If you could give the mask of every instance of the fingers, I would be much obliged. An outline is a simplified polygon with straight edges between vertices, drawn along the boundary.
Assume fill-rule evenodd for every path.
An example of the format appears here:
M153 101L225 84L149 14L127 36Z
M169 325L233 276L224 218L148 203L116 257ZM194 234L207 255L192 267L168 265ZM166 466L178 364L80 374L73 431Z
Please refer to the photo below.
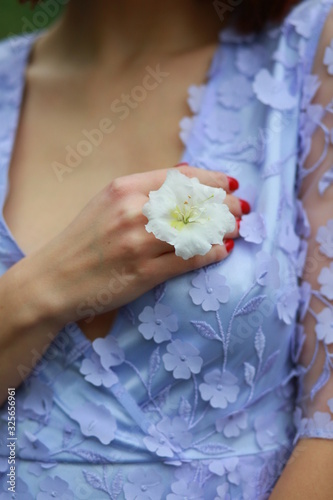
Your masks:
M212 187L224 189L227 193L225 201L234 216L240 218L244 215L250 212L251 208L248 202L238 198L232 194L240 186L237 180L220 172L210 171L186 165L181 164L176 168L183 174L190 178L196 177L199 181L201 183ZM150 185L149 190L155 190L159 189L165 180L168 170L168 169L158 171L154 171L154 176L150 176L149 180L145 181L147 182L146 186Z
M146 256L150 256L154 258L161 256L165 254L170 253L174 254L174 246L168 243L162 241L158 239L151 233L147 233L143 236L145 239L145 246L144 250ZM239 229L240 219L236 218L236 225L234 231L225 235L224 241L226 246L227 254L230 253L233 248L234 244L233 240L239 238ZM224 250L222 252L222 258L225 258L227 256ZM220 251L217 248L216 252ZM208 265L207 263L203 265Z
M226 234L225 237L225 239L235 239L239 237L239 230L241 219L237 217L236 218L236 223L234 231L231 232Z
M150 255L155 258L163 255L169 253L174 253L174 247L170 244L157 239L152 233L146 233L145 237L146 241L146 255ZM226 249L222 250L216 249L215 252L219 256L219 251L222 251L222 259L226 257L232 250L234 246L233 240L239 238L239 231L240 223L241 219L236 218L236 223L234 231L230 232L225 235L224 242ZM212 253L212 259L214 254Z
M201 183L212 187L224 189L228 194L238 189L239 185L237 180L221 172L217 172L198 168L183 164L179 164L181 165L176 168L183 174L190 178L196 177Z
M146 232L145 227L147 223L147 219L142 213L142 207L148 200L149 188L153 188L156 183L158 190L167 175L168 169L157 171L147 172L140 174L136 174L121 178L120 187L120 194L122 195L124 188L126 190L126 182L135 183L135 190L132 192L126 205L125 215L124 219L128 221L129 225L140 226L145 234L141 233L141 228L140 230L142 245L146 255L156 258L164 254L174 254L174 250L173 246L165 242L156 239L154 235ZM237 181L219 172L208 171L186 165L179 165L178 170L190 177L197 177L201 183L215 187L222 187L228 191L225 202L236 219L236 225L234 230L226 235L226 239L234 239L239 237L239 226L242 215L249 213L250 209L250 205L244 200L238 198L229 192L231 188L239 187ZM222 259L228 255L228 249L231 250L231 241L226 248L219 246L209 255L214 256L214 251ZM207 265L207 257L204 258L198 257L199 262L206 262L202 265ZM183 268L184 264L183 259L179 259ZM192 264L186 264L185 267L187 269Z
M213 245L211 250L205 256L195 256L187 260L185 260L175 255L174 252L165 254L155 259L152 264L157 276L162 274L161 279L164 281L171 278L209 265L226 259L232 251L233 247L233 240L225 240L225 245Z
M172 167L190 178L196 177L203 184L213 187L224 189L227 193L231 193L238 188L238 182L236 179L229 177L224 173L206 170L199 168L181 164L179 167ZM162 169L136 174L132 174L123 178L125 179L143 193L147 194L151 191L154 191L159 189L166 179L167 173L170 169Z
M227 193L225 202L229 207L230 210L236 218L240 218L251 211L251 207L247 201L236 197L232 193L239 188L239 184L237 180L220 172L209 171L181 164L178 168L179 170L190 178L197 177L201 183L212 187L223 188Z
M186 176L190 178L196 177L200 183L213 187L224 189L227 193L225 202L234 216L239 217L250 212L251 208L247 201L238 198L233 195L233 191L237 189L239 185L237 180L220 172L210 171L186 165L181 164L177 169ZM167 173L170 169L157 170L130 175L114 179L107 187L107 191L109 195L118 197L131 193L141 193L144 197L148 197L150 191L155 191L159 189L166 179Z
M155 237L152 233L147 233L146 231L145 240L146 255L150 255L152 258L156 258L162 255L169 253L174 253L175 250L173 245L170 244L166 242L162 241Z
M184 262L186 262L187 271L191 271L226 259L232 251L234 247L233 240L225 240L225 245L213 245L211 250L204 256L196 256Z
M228 194L225 199L225 203L228 205L229 209L234 216L239 219L244 215L248 214L251 210L251 208L248 202L230 194Z

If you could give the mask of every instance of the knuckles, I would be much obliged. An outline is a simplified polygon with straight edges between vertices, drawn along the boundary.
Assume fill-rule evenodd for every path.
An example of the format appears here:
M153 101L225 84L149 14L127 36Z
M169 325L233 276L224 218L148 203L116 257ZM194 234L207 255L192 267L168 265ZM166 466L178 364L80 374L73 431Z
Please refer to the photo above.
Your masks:
M110 199L119 199L125 197L129 195L133 192L133 189L131 184L126 177L120 177L113 179L108 185L106 189L107 189L107 193Z
M220 172L217 172L216 175L214 175L215 182L217 187L222 188L224 187L225 188L227 184L226 179L226 175ZM212 178L213 180L213 175Z
M138 261L143 255L143 245L142 236L135 231L130 231L125 233L120 237L118 242L119 246L120 253L124 259L128 259L134 265L134 261Z
M237 217L241 215L241 213L239 199L235 196L231 194L227 194L226 199L225 197L225 202L232 214Z
M193 167L192 167L188 165L182 165L181 167L177 167L177 170L181 172L183 174L188 176L189 177L194 177L195 175Z
M122 204L117 211L117 219L121 228L130 228L139 224L143 224L143 220L144 216L137 207L129 206L131 205Z
M216 263L222 260L226 257L225 247L222 245L213 245L212 249L204 256L197 255L188 260L188 264L191 270L195 270L213 263Z
M138 199L138 193L134 185L125 178L117 178L113 180L105 187L104 208L111 218L113 223L112 227L118 226L122 230L132 228L139 224L141 225L145 223L146 219L143 215L142 208Z

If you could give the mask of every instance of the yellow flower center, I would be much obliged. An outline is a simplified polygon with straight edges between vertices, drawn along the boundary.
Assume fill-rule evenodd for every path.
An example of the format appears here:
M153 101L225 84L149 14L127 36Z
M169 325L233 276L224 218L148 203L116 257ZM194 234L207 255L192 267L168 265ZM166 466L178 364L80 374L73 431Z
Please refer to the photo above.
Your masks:
M191 201L191 197L192 196L188 195L188 200L184 201L180 207L176 205L175 209L171 211L171 226L180 231L185 228L188 224L195 223L200 223L204 222L203 219L199 220L205 211L204 207L192 205ZM204 200L203 200L202 204L213 197L215 197L213 193L211 196Z

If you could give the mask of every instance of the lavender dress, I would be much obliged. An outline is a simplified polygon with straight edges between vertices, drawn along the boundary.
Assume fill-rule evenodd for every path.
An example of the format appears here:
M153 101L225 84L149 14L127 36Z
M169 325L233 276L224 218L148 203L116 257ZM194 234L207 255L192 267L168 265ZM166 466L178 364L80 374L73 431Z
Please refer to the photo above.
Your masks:
M56 337L34 371L16 391L16 494L9 492L7 404L0 409L0 500L15 498L25 500L80 499L102 500L267 499L300 437L333 439L333 306L333 272L332 149L333 136L326 120L333 110L319 89L333 88L333 43L325 49L321 81L310 73L322 31L328 36L326 22L333 0L306 0L296 7L280 27L270 28L260 35L240 36L230 30L223 31L205 86L189 88L189 104L193 115L181 121L181 136L185 146L182 160L202 168L226 172L240 180L238 195L252 203L252 213L244 216L234 250L228 260L168 281L123 307L108 335L90 343L75 323L67 324ZM0 202L3 207L8 189L8 173L23 92L25 68L32 44L41 33L9 39L0 43ZM24 256L1 214L0 219L0 275ZM306 214L299 195L303 177L313 176L306 203L314 209ZM313 248L305 267L307 244ZM27 367L18 366L23 376ZM317 156L308 154L319 148Z

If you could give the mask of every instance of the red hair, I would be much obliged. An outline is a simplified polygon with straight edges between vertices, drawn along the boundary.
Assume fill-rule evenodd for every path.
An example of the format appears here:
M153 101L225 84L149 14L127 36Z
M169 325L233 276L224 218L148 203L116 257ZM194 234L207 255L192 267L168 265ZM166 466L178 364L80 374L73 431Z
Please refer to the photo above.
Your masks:
M300 3L300 0L223 0L213 0L213 6L222 21L231 22L240 31L244 33L258 32L265 27L266 23L278 23L282 21L294 5ZM19 0L20 4L30 2L33 7L44 0Z

